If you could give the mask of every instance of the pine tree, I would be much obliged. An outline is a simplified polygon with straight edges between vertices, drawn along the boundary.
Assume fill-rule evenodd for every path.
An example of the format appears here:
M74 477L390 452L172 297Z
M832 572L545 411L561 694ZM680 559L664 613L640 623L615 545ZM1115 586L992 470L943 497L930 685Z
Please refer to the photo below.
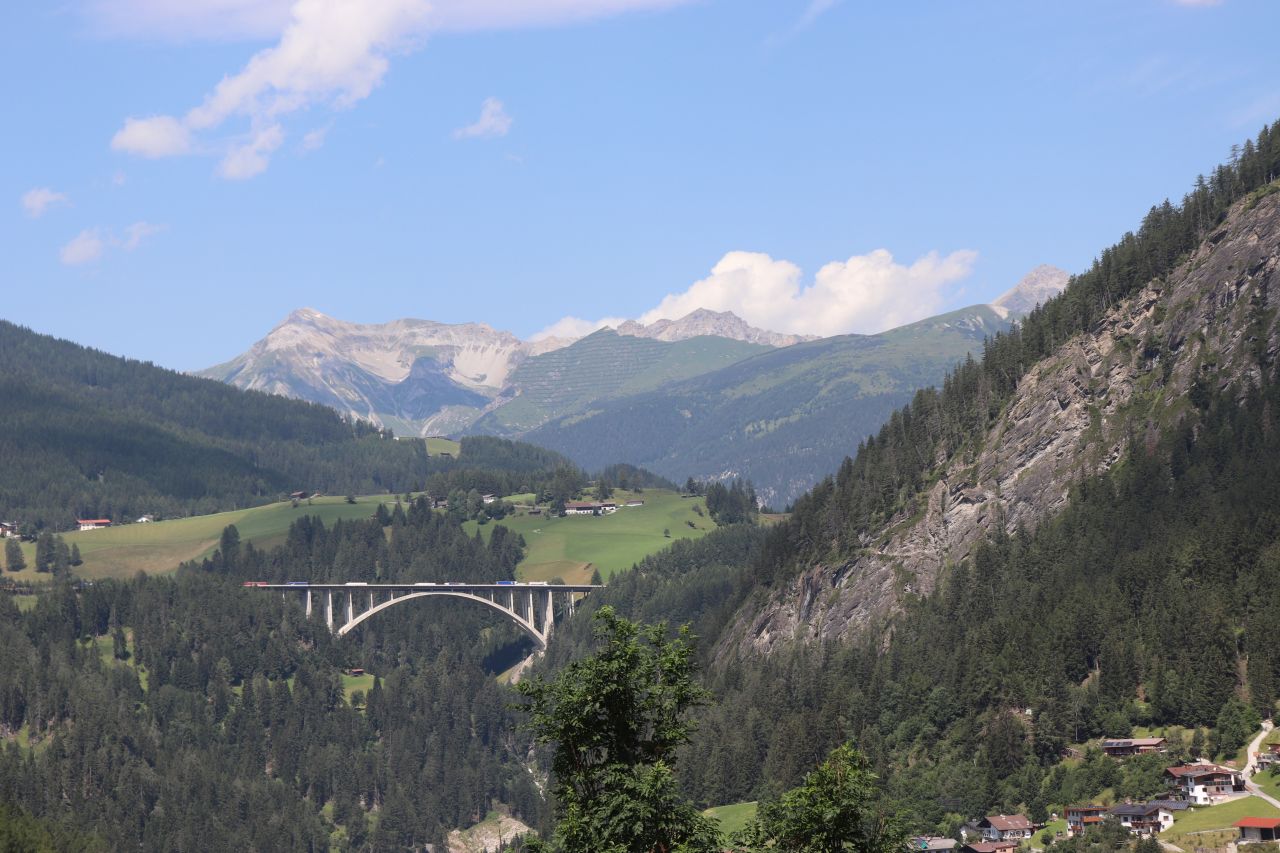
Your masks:
M19 572L26 568L25 559L20 544L16 538L7 538L5 548L6 566L9 572Z

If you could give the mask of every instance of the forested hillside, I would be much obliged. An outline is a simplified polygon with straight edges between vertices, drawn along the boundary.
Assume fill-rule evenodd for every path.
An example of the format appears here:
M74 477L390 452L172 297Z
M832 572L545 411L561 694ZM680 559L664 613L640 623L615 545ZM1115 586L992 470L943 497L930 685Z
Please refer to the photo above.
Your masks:
M529 441L561 451L590 470L617 459L635 462L673 480L739 477L753 480L762 498L781 508L835 468L861 438L872 433L919 388L939 381L950 367L971 352L980 352L984 338L1009 328L1009 322L988 306L974 306L872 336L844 335L771 350L693 378L669 383L656 390L593 403L582 412L557 419L525 435Z
M731 529L651 559L588 603L651 619L663 609L700 630L705 680L716 696L682 762L686 790L705 805L775 796L841 742L852 741L869 753L889 792L921 831L951 832L974 815L1028 810L1033 817L1102 794L1147 798L1163 789L1159 771L1184 749L1122 767L1098 756L1059 766L1066 747L1097 737L1129 734L1132 726L1210 727L1204 754L1230 759L1280 695L1280 625L1274 624L1280 603L1280 437L1272 425L1280 400L1280 336L1272 293L1280 267L1280 132L1277 124L1182 202L1153 209L1140 232L1100 255L1098 265L1014 332L989 342L982 359L963 364L940 389L922 392L832 477L800 501L790 521L741 541ZM858 582L863 556L885 543L886 526L922 524L925 508L914 503L957 458L973 466L1017 393L1039 393L1057 410L1056 385L1033 383L1044 365L1113 330L1106 316L1129 317L1126 304L1139 305L1164 332L1113 351L1117 363L1141 365L1144 396L1098 402L1063 503L1036 524L1013 525L996 502L985 535L965 554L942 567L930 587L913 586L909 576L885 572L893 603L868 621L826 629L824 620ZM1188 283L1200 272L1216 281L1197 303L1145 303L1152 282L1180 295L1175 271ZM1095 465L1088 457L1113 414L1126 431L1120 455ZM762 617L795 595L803 616L796 632L758 640L777 624ZM575 622L562 637L558 656L575 655L585 626Z
M293 577L487 581L511 576L522 544L495 531L487 545L420 501L388 521L342 522L329 529L305 519L293 525L287 543L268 553L238 544L230 531L213 559L184 568L176 577L101 583L78 590L64 584L41 596L34 610L20 613L8 596L0 596L0 737L0 803L15 804L61 830L92 834L107 848L174 851L241 850L404 849L412 844L442 843L448 829L477 822L499 801L535 823L542 806L505 693L492 674L527 648L517 631L483 609L417 601L353 640L339 641L276 595L240 588L241 579ZM341 670L355 664L377 675L359 694L345 695Z
M506 485L504 477L526 485L534 471L549 473L570 463L559 455L507 441L479 438L466 440L461 459L429 458L421 440L399 441L363 422L346 422L328 407L236 388L93 350L0 321L0 520L15 521L27 529L69 529L77 518L108 518L118 522L147 514L166 516L200 514L265 503L297 490L335 494L400 492L422 488L434 474L449 480L441 488L465 481L468 487ZM491 473L484 484L477 481L477 470Z

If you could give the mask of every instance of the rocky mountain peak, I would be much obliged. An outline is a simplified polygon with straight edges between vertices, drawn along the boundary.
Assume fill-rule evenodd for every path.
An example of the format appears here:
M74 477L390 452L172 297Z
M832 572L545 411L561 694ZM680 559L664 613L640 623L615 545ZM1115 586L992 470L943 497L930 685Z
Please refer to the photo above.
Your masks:
M992 303L994 307L1003 309L1009 313L1023 315L1030 313L1036 306L1042 304L1065 289L1070 277L1066 271L1051 265L1043 264L1034 268L1015 285Z
M676 320L660 319L648 324L633 320L622 323L616 328L617 334L668 341L679 341L701 336L716 336L751 343L777 347L789 346L803 341L816 340L816 336L795 335L775 332L754 327L732 312L719 312L703 308L699 308Z

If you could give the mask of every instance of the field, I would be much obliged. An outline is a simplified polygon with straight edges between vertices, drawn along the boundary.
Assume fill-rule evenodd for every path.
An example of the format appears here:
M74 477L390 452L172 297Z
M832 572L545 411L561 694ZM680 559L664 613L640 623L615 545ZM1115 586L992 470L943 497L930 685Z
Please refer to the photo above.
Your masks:
M367 695L372 688L374 680L374 675L370 673L365 673L361 675L351 675L344 672L341 677L343 685L345 697L348 703L351 703L354 692L359 691Z
M1161 834L1160 839L1188 850L1197 847L1225 846L1226 842L1238 838L1238 832L1232 825L1243 817L1280 817L1280 811L1259 798L1250 796L1211 807L1192 808L1177 814L1172 828Z
M88 579L130 577L140 571L157 574L173 571L181 562L206 556L215 549L222 531L228 525L236 525L243 542L251 540L259 547L270 547L283 542L289 526L295 519L307 515L319 516L327 525L335 520L371 517L379 501L394 501L394 497L377 496L358 498L356 504L346 504L344 497L332 496L300 502L296 509L288 501L242 510L141 524L128 524L99 530L67 532L63 536L68 545L78 545L84 564L72 570L77 576ZM22 543L28 569L18 573L3 572L6 579L36 582L49 581L49 575L36 573L34 569L35 543Z
M455 458L459 457L461 447L460 442L445 438L432 436L425 439L428 456L438 456L444 453L448 453Z
M517 568L521 580L550 580L557 577L571 583L588 582L595 568L606 579L616 572L629 568L641 559L664 548L676 539L700 538L716 526L706 514L702 498L681 498L677 493L661 490L647 490L638 495L616 489L613 499L621 504L631 497L645 500L643 507L620 507L616 513L604 516L567 516L563 518L525 515L508 516L499 523L524 536L527 546L526 557ZM487 538L493 523L479 527ZM477 529L476 522L467 522L467 530L472 533ZM695 506L705 513L698 516Z
M710 808L703 813L720 821L720 827L722 835L726 840L735 833L745 828L748 823L755 818L757 811L757 802L752 801Z

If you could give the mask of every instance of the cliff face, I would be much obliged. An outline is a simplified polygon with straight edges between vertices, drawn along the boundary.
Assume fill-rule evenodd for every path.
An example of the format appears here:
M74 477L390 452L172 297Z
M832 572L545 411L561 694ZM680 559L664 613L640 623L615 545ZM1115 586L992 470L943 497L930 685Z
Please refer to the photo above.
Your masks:
M1141 293L1114 307L1090 333L1075 336L1027 373L1001 417L974 451L939 463L936 482L909 518L905 512L865 541L861 552L838 564L810 566L761 606L758 600L742 610L718 651L719 658L764 653L791 639L809 642L850 636L896 611L906 595L930 593L944 568L964 560L998 524L1011 533L1019 526L1030 529L1065 505L1072 482L1103 471L1123 457L1130 439L1144 440L1175 420L1191 405L1186 394L1197 380L1222 387L1258 381L1257 353L1274 356L1280 348L1276 319L1280 296L1280 193L1274 192L1254 202L1243 202L1167 279L1152 281Z

